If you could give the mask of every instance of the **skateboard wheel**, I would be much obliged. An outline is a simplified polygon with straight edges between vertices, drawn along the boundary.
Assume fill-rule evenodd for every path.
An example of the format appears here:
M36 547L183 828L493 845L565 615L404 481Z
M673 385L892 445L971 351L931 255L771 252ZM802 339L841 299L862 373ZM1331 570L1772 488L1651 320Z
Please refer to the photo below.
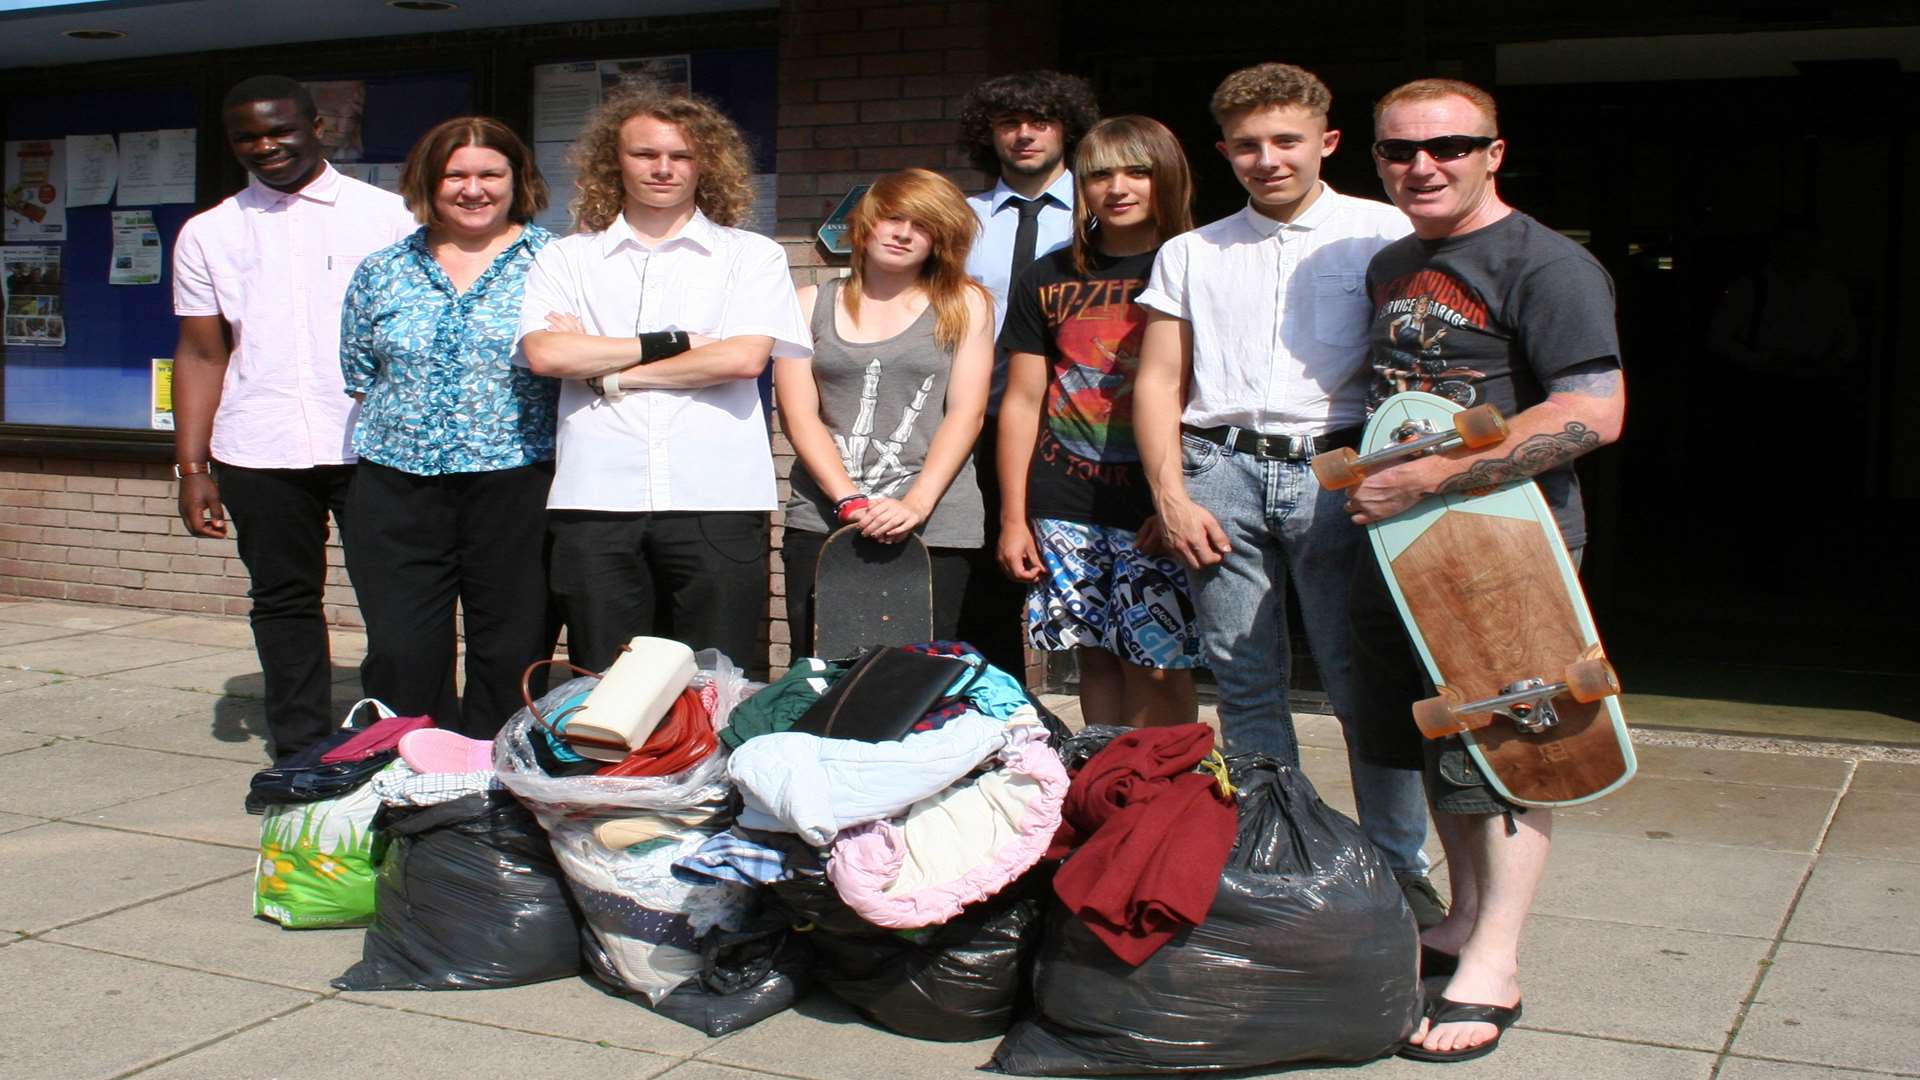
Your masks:
M1416 701L1412 707L1413 717L1423 737L1432 740L1453 736L1469 730L1470 724L1452 711L1454 702L1444 695Z
M1358 456L1351 447L1339 447L1314 456L1311 461L1311 467L1322 488L1329 490L1340 490L1356 486L1364 479L1364 472L1356 467Z
M1508 433L1506 420L1495 406L1489 404L1472 407L1454 415L1454 426L1463 444L1468 448L1476 449L1496 444L1504 440Z
M1564 676L1569 696L1582 703L1594 702L1621 692L1621 687L1616 673L1609 662L1603 658L1579 661L1569 666Z

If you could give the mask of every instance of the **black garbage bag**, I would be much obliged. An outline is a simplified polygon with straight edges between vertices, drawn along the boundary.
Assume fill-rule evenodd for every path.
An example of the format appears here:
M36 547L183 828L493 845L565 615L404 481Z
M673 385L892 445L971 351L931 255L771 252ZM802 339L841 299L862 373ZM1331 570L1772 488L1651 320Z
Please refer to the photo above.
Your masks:
M544 831L531 814L506 791L494 791L427 807L383 807L374 822L390 839L376 882L376 916L363 941L363 959L330 984L341 990L437 990L511 987L575 975L580 971L579 915Z
M1201 925L1183 931L1137 968L1125 965L1058 901L1052 902L1034 966L1034 1013L1018 1022L995 1051L989 1070L1024 1076L1093 1076L1250 1069L1299 1062L1361 1062L1391 1053L1412 1033L1420 1014L1421 993L1417 975L1418 932L1393 875L1353 821L1325 805L1304 776L1259 754L1228 759L1239 802L1239 832L1209 915Z
M802 928L816 958L815 975L828 989L868 1018L897 1033L927 1040L968 1041L1005 1033L1022 990L1027 957L1037 941L1044 885L1038 875L1029 875L991 898L970 906L946 924L912 931L895 931L869 923L845 905L823 873L808 871L771 886L772 903Z
M749 1027L788 1009L811 989L813 956L807 943L782 917L763 913L738 932L716 928L701 939L703 962L700 977L682 984L657 1003L649 1003L643 995L622 989L622 982L599 939L591 933L582 935L582 948L589 971L606 992L629 999L667 1018L717 1037Z

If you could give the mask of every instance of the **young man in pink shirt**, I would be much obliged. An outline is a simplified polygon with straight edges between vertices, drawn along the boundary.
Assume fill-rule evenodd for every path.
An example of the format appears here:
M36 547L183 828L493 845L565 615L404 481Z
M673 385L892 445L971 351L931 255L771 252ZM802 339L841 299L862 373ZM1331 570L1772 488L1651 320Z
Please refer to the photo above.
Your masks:
M238 552L250 575L251 622L264 676L271 753L279 761L319 740L333 728L330 651L323 610L329 511L339 524L355 460L349 444L355 404L345 391L339 352L340 310L349 281L361 258L410 234L417 225L399 197L339 174L323 159L313 98L301 84L279 76L258 76L235 85L222 104L227 143L250 176L248 187L188 221L175 243L173 308L182 321L174 358L175 462L181 519L192 536L226 538L229 513L236 528Z

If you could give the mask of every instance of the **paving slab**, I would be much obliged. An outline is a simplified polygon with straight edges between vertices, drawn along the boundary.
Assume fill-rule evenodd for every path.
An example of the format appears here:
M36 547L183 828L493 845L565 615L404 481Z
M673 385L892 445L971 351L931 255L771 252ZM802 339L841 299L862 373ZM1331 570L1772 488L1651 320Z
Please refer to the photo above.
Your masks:
M0 755L9 754L48 745L57 740L53 736L6 730L0 730ZM0 717L0 724L6 723L5 717Z
M25 941L0 950L0 986L32 989L32 1019L24 1024L9 1023L8 1037L0 1042L0 1076L73 1080L112 1077L312 1001L312 995L38 941ZM325 1053L265 1055L253 1065L258 1076L261 1062L281 1058L327 1061L334 1048Z
M218 648L212 652L120 673L119 680L155 687L168 687L220 695L258 698L264 696L264 680L257 654L251 648Z
M1832 792L1821 790L1726 783L1706 783L1656 777L1637 778L1621 791L1591 803L1554 810L1555 831L1579 831L1789 851L1811 851L1819 840L1835 797Z
M31 816L4 813L0 813L0 834L17 831L26 828L47 823L47 819Z
M0 667L11 667L71 676L90 676L172 663L223 651L217 647L187 643L152 641L137 643L137 648L105 647L97 637L90 635L76 635L0 647Z
M569 978L509 989L450 992L344 992L338 996L344 1000L557 1037L595 1042L683 1057L707 1050L716 1043L702 1032L659 1016L630 1000L610 994L583 978Z
M657 1080L764 1080L769 1074L761 1072L749 1071L698 1061L688 1061L674 1067L660 1076Z
M978 1080L977 1067L988 1060L999 1038L960 1043L942 1043L903 1038L866 1022L847 1006L823 993L815 993L793 1009L724 1039L697 1056L699 1060L814 1080L843 1080L850 1077L912 1077L916 1080Z
M1920 862L1920 794L1906 794L1874 789L1850 792L1842 801L1823 849L1826 854Z
M1711 1051L1720 1050L1770 945L1769 941L1682 930L1643 927L1624 934L1617 925L1537 914L1529 920L1522 942L1521 979L1526 1007L1523 1023L1532 1028Z
M1548 871L1533 909L1537 913L1621 923L1768 938L1777 934L1813 857L1806 854L1676 842L1556 829Z
M1917 1060L1912 1033L1920 1026L1920 999L1914 995L1915 965L1911 956L1797 943L1782 943L1730 1050L1739 1054L1882 1072L1914 1072Z
M244 777L221 779L68 817L72 822L172 837L252 851L258 849L262 818L246 814L243 805L247 789Z
M58 822L53 822L0 834L0 865L7 869L0 877L0 928L29 934L68 924L225 877L252 866L252 858L234 849Z
M41 748L0 756L0 810L50 817L64 817L221 779L233 780L237 792L254 770L240 763L71 740L64 740Z
M66 604L54 602L37 602L22 604L0 604L0 622L47 626L78 631L101 631L168 618L164 613L141 609L87 604Z
M1857 767L1850 790L1862 792L1886 792L1906 794L1920 793L1920 765L1881 761L1862 761Z
M1711 1074L1715 1056L1709 1053L1648 1046L1530 1030L1522 1026L1510 1029L1495 1052L1485 1058L1446 1067L1446 1080L1540 1080L1547 1077L1577 1077L1581 1080L1706 1080ZM1358 1066L1308 1067L1275 1071L1267 1075L1293 1080L1435 1080L1435 1064L1388 1058Z
M179 717L209 714L215 699L206 694L158 688L113 677L71 679L0 696L0 723L21 731L72 738L101 736L132 726L150 724Z
M67 628L29 624L0 623L0 645L8 645L45 640L78 634L83 632Z
M1853 765L1844 759L1711 748L1637 744L1635 748L1639 778L1656 777L1697 782L1756 784L1775 787L1806 787L1834 791L1846 784Z
M1818 862L1783 936L1794 941L1920 954L1920 864L1825 855ZM1920 1051L1914 1061L1920 1067Z
M114 745L218 758L260 768L272 763L267 748L264 703L256 699L218 696L198 692L153 690L148 692L190 694L200 700L195 712L150 723L128 726L91 737L91 741Z
M1729 1056L1723 1062L1717 1080L1886 1080L1888 1074L1879 1072L1865 1072L1804 1064L1758 1060Z
M46 934L46 940L322 994L332 993L327 983L361 958L364 933L361 929L287 930L252 915L253 875L247 872ZM222 865L230 873L237 865L250 869L251 860L228 857Z
M0 695L64 680L67 676L50 672L0 667Z
M229 619L184 615L160 618L116 628L106 631L108 637L127 637L154 640L190 642L223 647L253 649L255 642L250 624L245 619Z
M253 1080L269 1075L279 1080L339 1080L343 1077L403 1077L431 1080L442 1078L520 1080L530 1077L564 1077L568 1080L648 1080L676 1064L676 1059L619 1048L534 1035L328 999L140 1074L143 1080Z

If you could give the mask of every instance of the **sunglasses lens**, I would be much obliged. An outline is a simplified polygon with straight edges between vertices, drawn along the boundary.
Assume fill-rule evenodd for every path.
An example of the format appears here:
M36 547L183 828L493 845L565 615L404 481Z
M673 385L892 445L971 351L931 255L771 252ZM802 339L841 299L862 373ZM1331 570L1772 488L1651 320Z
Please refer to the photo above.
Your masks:
M1380 140L1375 145L1375 150L1379 157L1387 162L1402 163L1412 160L1420 147L1419 143L1411 140L1399 139Z
M1435 160L1451 160L1461 158L1472 152L1476 147L1477 140L1473 137L1456 135L1437 137L1426 141L1424 147Z

